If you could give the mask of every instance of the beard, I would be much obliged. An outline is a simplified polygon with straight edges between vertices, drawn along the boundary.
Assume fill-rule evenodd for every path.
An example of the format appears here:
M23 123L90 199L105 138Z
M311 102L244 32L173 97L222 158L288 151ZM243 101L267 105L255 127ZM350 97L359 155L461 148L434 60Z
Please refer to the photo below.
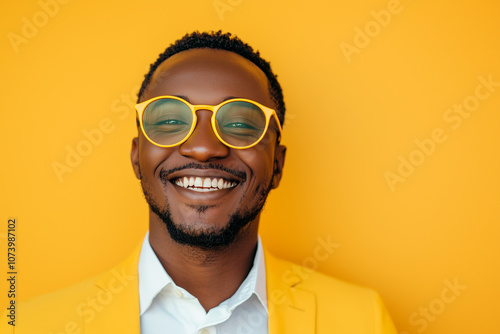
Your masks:
M144 178L141 178L141 184L145 198L152 212L156 214L164 223L172 239L179 244L194 247L205 250L219 250L227 248L239 238L244 232L244 228L251 222L255 220L262 210L268 195L273 186L271 177L270 181L260 184L255 194L250 194L247 196L255 196L255 202L250 208L237 210L229 216L227 223L222 228L210 227L201 229L179 222L174 221L171 214L170 206L168 202L162 207L153 197L148 185L144 183ZM201 205L197 209L199 213L211 209ZM196 226L201 224L193 224Z

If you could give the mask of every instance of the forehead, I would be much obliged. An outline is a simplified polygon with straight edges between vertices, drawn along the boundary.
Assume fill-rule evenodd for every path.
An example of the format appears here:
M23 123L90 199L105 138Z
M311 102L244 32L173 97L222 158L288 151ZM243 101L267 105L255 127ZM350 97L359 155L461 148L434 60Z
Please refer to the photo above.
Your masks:
M240 97L254 100L270 107L274 107L269 94L267 77L255 64L240 55L224 50L206 49L193 49L181 52L170 57L159 66L155 72L142 100L146 100L161 95L181 95L186 97L194 104L217 104L228 97Z

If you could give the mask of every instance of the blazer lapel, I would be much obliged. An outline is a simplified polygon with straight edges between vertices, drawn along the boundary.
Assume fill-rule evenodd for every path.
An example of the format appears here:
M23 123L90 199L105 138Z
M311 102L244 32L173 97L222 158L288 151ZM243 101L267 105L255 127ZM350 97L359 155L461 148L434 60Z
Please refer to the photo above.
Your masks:
M118 333L123 334L140 334L140 313L138 283L138 263L141 246L139 245L135 250L130 257L111 270L103 274L96 282L97 292L96 291L95 301L86 303L90 306L87 312L84 334L90 334Z
M266 277L267 293L269 316L269 334L285 333L290 334L311 334L316 332L316 299L313 293L300 289L300 284L302 279L293 272L289 264L274 257L264 248L266 272Z

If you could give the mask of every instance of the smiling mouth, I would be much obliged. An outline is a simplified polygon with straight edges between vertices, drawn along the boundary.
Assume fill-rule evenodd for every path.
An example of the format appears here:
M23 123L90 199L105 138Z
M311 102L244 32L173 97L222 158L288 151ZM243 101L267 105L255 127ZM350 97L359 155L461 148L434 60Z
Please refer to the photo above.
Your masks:
M189 177L185 176L186 177L180 177L172 180L173 183L180 187L199 192L207 192L233 188L238 184L238 182L224 179L225 178L207 177L197 177L193 176Z

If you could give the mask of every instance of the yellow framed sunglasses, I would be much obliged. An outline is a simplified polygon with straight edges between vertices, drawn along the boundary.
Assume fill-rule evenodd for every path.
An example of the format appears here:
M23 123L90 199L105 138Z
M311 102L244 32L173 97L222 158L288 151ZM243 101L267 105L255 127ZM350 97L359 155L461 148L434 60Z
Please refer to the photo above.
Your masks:
M244 149L252 147L259 143L265 135L269 126L271 117L274 117L279 130L278 141L281 137L282 129L276 111L252 100L240 98L229 99L217 105L193 105L178 96L159 96L140 103L135 106L138 116L138 120L142 131L146 138L153 144L160 147L171 147L179 145L186 141L194 131L197 123L196 110L208 110L212 111L211 123L213 131L221 142L226 146L237 149Z

